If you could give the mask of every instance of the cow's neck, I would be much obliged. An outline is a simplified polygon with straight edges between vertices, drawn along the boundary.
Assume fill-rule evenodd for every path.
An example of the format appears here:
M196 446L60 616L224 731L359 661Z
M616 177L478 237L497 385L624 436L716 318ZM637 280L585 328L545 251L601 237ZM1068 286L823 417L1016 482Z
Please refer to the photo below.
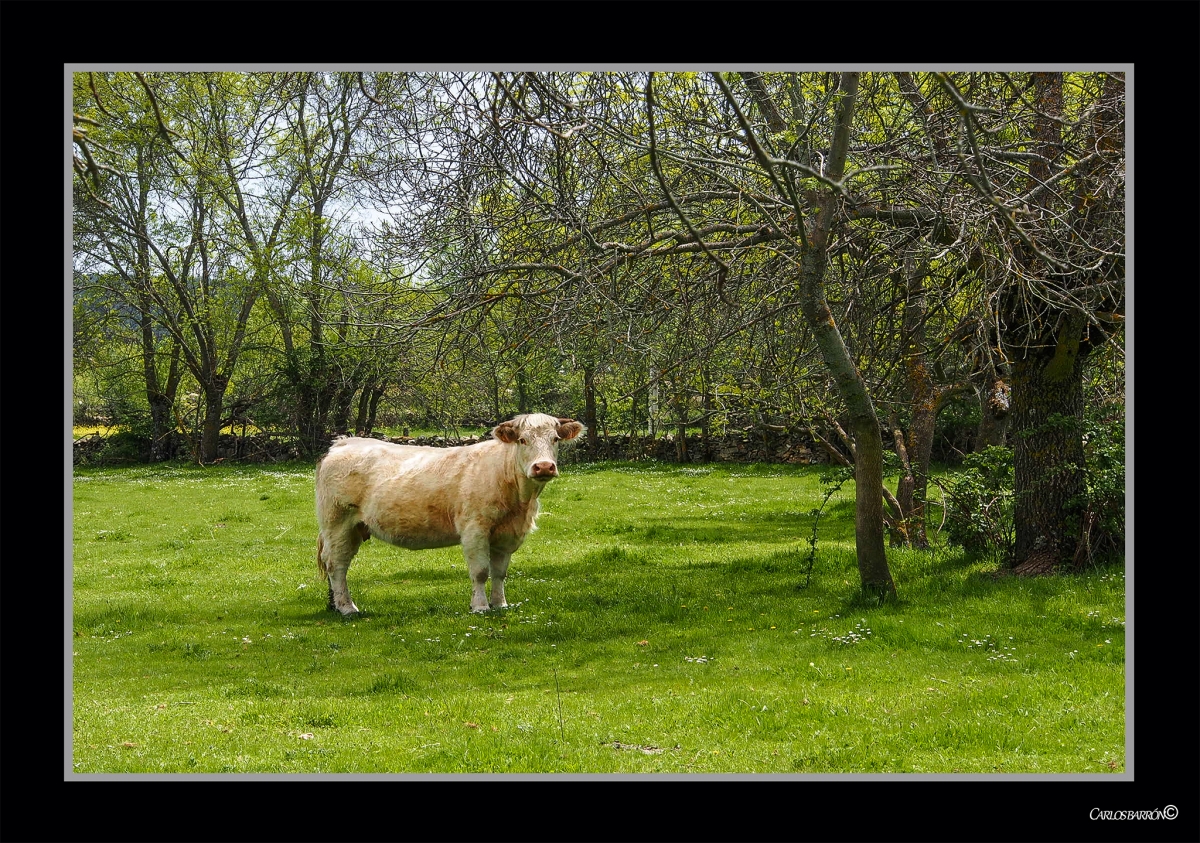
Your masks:
M539 496L545 484L528 479L523 472L518 472L518 477L517 490L519 503L523 506L528 506L536 503Z

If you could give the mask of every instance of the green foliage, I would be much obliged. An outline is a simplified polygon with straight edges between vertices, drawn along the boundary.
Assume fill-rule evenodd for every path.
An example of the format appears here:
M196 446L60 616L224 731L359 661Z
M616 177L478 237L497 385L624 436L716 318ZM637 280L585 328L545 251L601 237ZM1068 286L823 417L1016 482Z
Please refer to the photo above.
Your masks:
M770 466L574 465L545 490L539 528L512 561L508 611L468 613L469 585L458 548L410 553L371 540L349 572L363 614L350 620L329 614L316 568L311 463L262 466L169 466L79 470L73 488L71 769L77 773L742 773L949 772L1106 773L1125 770L1124 576L1118 568L1045 579L996 578L954 549L890 551L903 600L879 608L858 608L851 483L828 498L809 588L801 591L807 550L797 539L825 494L818 468Z
M1089 561L1096 563L1113 563L1124 559L1125 545L1125 420L1123 411L1103 417L1097 412L1089 409L1085 414L1083 439L1086 463L1086 484L1087 500L1084 509L1084 529L1087 533L1085 538Z
M1010 448L992 446L964 457L961 469L949 474L940 483L944 494L946 532L951 542L971 552L1004 558L1012 548L1014 537L1013 514L1013 454Z
M381 392L378 423L448 427L536 408L580 416L583 369L594 369L598 426L616 433L703 419L712 428L805 423L825 410L833 389L787 280L800 230L816 208L804 195L823 183L800 170L787 170L788 189L752 163L732 109L739 104L769 154L819 168L830 143L837 73L761 73L757 97L744 74L722 75L733 96L727 100L709 73L656 73L653 115L646 111L646 72L565 73L389 74L295 73L83 73L75 75L73 101L100 164L127 175L96 186L80 173L75 186L75 364L107 382L102 395L146 395L145 360L153 359L162 379L183 342L181 396L205 387L241 409L272 432L307 434L313 443L359 420L360 398ZM905 224L874 222L868 215L848 222L829 277L829 302L877 404L906 405L897 362L905 260L927 269L927 349L942 385L969 378L980 362L962 330L983 316L986 276L970 258L995 246L972 217L939 221L963 234L949 251ZM928 155L953 127L958 106L935 74L863 73L850 162L857 194L883 206L903 194L908 204L970 208L972 192L960 175L929 165ZM1010 150L1028 147L1026 74L953 74L948 79L997 115L996 134ZM1068 74L1066 112L1075 126L1062 165L1075 159L1107 74ZM966 400L947 407L939 420L935 460L969 450L978 408ZM676 205L663 202L646 147L653 116L658 161ZM366 223L357 209L388 207L395 218ZM1023 163L1005 162L1002 174L1024 186ZM486 97L489 108L455 109L466 94ZM210 252L205 262L181 260L201 241ZM696 251L686 224L703 233L710 252ZM650 419L650 383L656 391L656 418Z
M948 474L938 483L943 489L947 536L951 542L969 551L1003 559L1011 552L1014 539L1013 510L1013 465L1011 448L990 447L964 457L961 468ZM1105 411L1088 405L1083 418L1086 488L1085 499L1068 502L1070 511L1080 513L1085 560L1092 564L1111 564L1123 561L1125 548L1125 426L1123 409ZM1075 419L1057 416L1048 420L1048 424L1075 426Z

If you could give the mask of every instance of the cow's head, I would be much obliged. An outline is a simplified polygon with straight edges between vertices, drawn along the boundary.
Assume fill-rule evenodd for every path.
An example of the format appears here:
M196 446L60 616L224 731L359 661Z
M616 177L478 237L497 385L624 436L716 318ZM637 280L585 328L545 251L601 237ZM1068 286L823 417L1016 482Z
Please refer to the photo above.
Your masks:
M496 440L517 446L517 468L530 480L545 482L557 476L558 442L576 438L584 429L582 424L572 419L560 418L544 414L528 414L518 416L495 427L492 432Z

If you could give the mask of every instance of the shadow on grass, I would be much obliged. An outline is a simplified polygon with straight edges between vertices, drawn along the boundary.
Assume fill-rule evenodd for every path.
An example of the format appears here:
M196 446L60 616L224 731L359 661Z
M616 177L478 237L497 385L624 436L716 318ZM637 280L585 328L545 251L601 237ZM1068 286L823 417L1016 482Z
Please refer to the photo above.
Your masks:
M659 475L688 478L698 477L735 478L768 478L813 476L821 470L821 466L816 466L764 463L692 463L682 464L657 460L589 462L576 462L560 457L560 461L567 467L568 474L611 473L641 475Z
M599 534L621 537L627 541L671 547L683 544L722 544L752 542L791 543L808 540L812 533L813 517L809 512L767 512L760 515L743 514L733 520L706 515L639 518L637 522L621 521L604 525L596 529ZM841 542L854 539L853 502L827 508L818 525L818 541ZM843 507L849 507L849 517L845 514Z

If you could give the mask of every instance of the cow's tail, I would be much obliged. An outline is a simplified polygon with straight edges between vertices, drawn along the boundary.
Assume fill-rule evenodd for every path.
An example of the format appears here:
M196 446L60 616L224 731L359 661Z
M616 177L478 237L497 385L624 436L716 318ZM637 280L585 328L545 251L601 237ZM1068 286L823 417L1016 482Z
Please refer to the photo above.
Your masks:
M328 580L328 572L322 557L324 545L323 536L318 532L317 545L317 550L316 559L318 567L322 580Z

